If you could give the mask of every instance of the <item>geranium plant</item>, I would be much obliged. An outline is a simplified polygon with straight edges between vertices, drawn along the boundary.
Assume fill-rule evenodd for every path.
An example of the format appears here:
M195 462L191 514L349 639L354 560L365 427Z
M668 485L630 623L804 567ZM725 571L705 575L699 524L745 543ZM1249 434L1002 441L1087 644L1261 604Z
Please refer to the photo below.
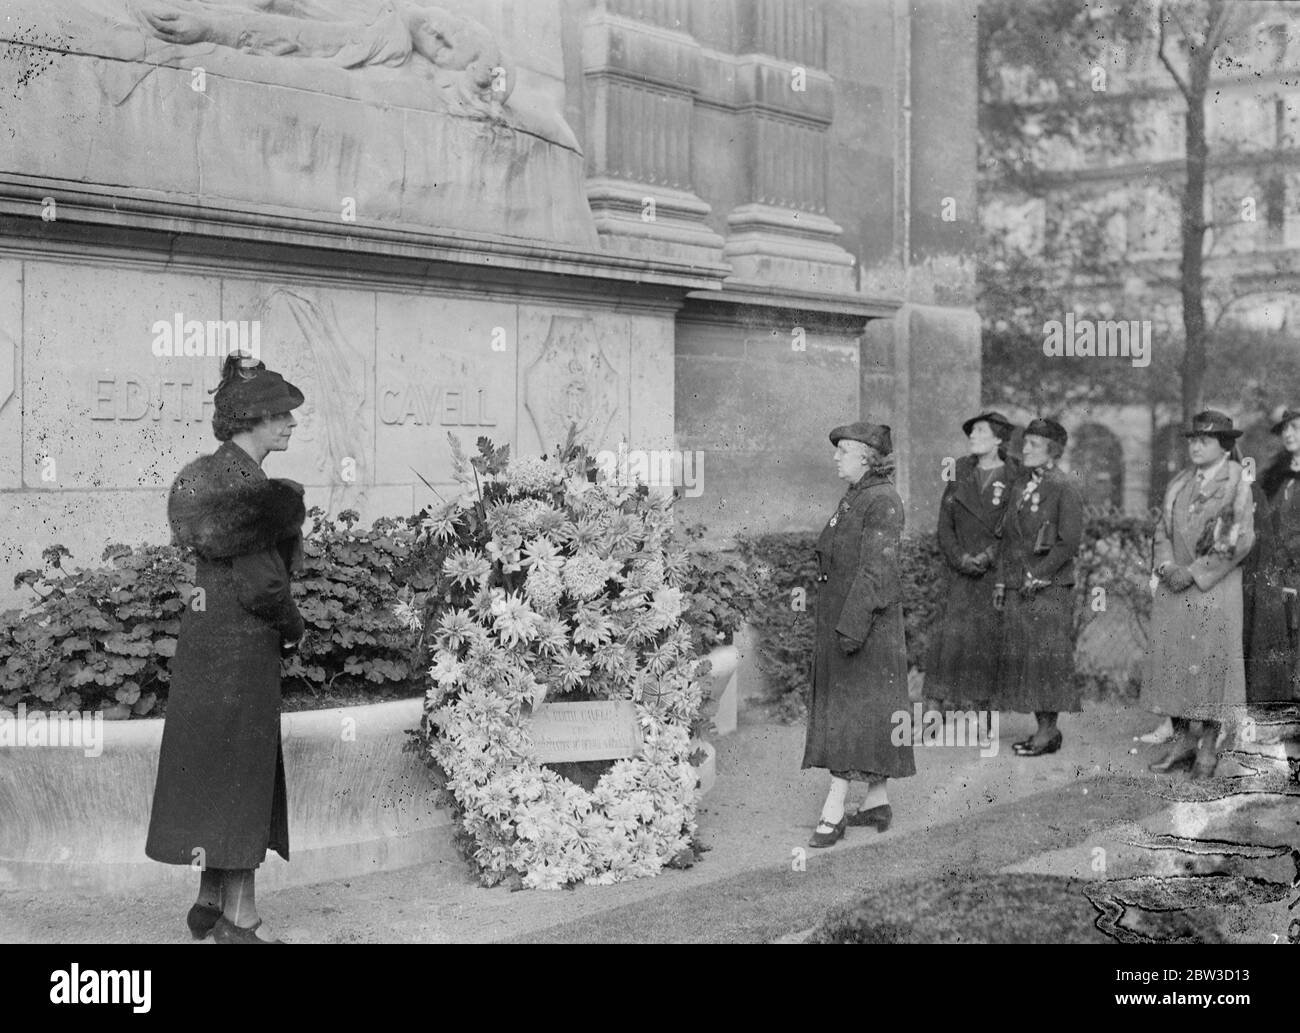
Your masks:
M424 522L422 545L435 579L421 606L414 598L398 603L398 614L414 628L423 627L432 649L431 681L421 731L427 754L454 806L463 846L485 885L515 879L527 888L556 888L580 882L605 884L653 874L690 851L695 829L697 772L689 765L691 723L700 707L699 663L682 612L686 554L671 542L671 500L639 487L597 481L594 461L571 440L550 457L514 459L483 437L471 461L451 436L459 494ZM542 700L625 700L633 703L643 741L639 755L614 761L589 791L538 762L529 719Z

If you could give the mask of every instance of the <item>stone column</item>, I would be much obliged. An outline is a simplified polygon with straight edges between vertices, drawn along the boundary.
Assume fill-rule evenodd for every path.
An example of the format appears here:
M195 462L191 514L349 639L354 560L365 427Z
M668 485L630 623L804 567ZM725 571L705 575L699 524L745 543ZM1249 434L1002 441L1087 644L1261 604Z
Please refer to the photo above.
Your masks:
M908 505L908 525L915 530L932 530L942 489L941 459L962 452L961 421L980 410L981 331L975 307L976 54L972 0L899 0L895 4L895 26L908 67L899 115L900 149L904 167L905 214L906 301L895 320L900 366L907 370L897 395L908 412L899 421L904 429L899 480Z
M728 237L724 252L737 281L773 281L804 290L833 291L853 290L855 283L854 258L835 242L843 230L827 216L828 129L834 116L834 83L825 69L825 20L821 4L789 0L756 0L736 5L738 36L735 81L735 103L743 136L743 164L747 177L743 200L727 215Z
M694 97L699 87L700 44L689 34L689 5L683 0L605 0L585 15L582 45L588 199L603 248L612 252L642 256L673 257L714 265L721 260L722 239L705 223L711 207L695 193L692 184L692 142Z

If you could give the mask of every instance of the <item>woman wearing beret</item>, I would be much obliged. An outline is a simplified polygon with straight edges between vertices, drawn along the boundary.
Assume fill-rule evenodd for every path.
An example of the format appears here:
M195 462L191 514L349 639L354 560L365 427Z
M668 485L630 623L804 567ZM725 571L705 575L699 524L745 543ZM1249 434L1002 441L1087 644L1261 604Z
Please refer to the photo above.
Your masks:
M908 710L907 671L898 551L903 528L903 505L892 485L893 461L889 427L860 422L837 428L830 434L838 475L850 485L816 544L820 575L806 748L802 767L829 768L832 782L810 846L828 847L842 838L847 824L872 826L883 832L893 820L885 780L915 774L911 741L894 743L895 716ZM867 795L853 815L845 815L849 781L867 782Z
M1217 741L1220 729L1245 703L1245 681L1242 654L1242 582L1240 566L1255 541L1250 483L1239 463L1228 455L1240 433L1224 413L1208 410L1196 415L1186 435L1191 463L1174 477L1166 489L1162 514L1155 531L1154 571L1158 579L1151 614L1147 668L1140 699L1145 708L1172 717L1176 738L1163 758L1149 767L1162 774L1191 762L1193 779L1211 776L1217 764Z
M1058 751L1064 741L1056 722L1060 712L1080 712L1082 698L1074 679L1073 593L1075 560L1082 538L1083 513L1080 496L1071 479L1056 467L1069 438L1061 424L1049 419L1034 419L1024 431L1023 471L1011 489L1010 507L1005 518L993 604L1004 613L998 689L992 702L1000 709L1036 714L1037 732L1012 747L1018 756L1037 756Z
M1297 686L1297 640L1300 636L1300 410L1287 410L1271 430L1282 439L1283 448L1251 487L1255 503L1254 522L1256 544L1242 565L1244 650L1247 703L1286 702L1294 698Z
M262 932L254 895L254 872L270 847L289 860L286 791L280 735L280 669L282 656L295 649L305 628L290 593L290 572L301 563L301 525L305 517L301 486L287 480L269 479L260 467L269 452L286 450L296 422L291 412L305 401L301 392L276 373L233 354L225 360L214 402L213 433L222 444L213 454L194 460L181 471L169 493L168 516L175 543L193 550L197 587L183 614L174 660L146 853L156 861L200 868L200 892L186 919L196 940L211 932L220 943L278 942Z
M1008 509L1014 472L1007 465L1005 449L1014 427L1001 413L987 412L967 420L963 425L971 453L957 461L953 477L946 486L939 508L937 541L949 574L940 615L928 648L925 678L925 695L938 702L938 709L974 707L979 712L981 745L987 745L988 702L996 685L1001 616L993 607L994 568L1004 516Z

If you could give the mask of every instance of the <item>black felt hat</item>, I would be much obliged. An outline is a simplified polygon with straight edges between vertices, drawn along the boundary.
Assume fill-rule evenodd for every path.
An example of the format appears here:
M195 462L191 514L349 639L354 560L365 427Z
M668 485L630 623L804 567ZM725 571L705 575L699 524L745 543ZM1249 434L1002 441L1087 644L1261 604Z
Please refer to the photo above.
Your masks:
M874 448L882 455L889 455L892 451L892 443L890 427L886 425L879 425L860 421L854 423L837 427L831 431L829 436L832 445L837 445L842 440L852 440L866 444Z
M1283 412L1278 422L1273 425L1271 432L1275 435L1280 435L1285 428L1287 424L1296 419L1300 418L1300 410L1288 409Z
M980 414L965 421L962 425L963 434L969 435L974 425L980 422L988 423L994 434L1004 442L1010 439L1015 427L1012 422L1000 413L993 411L988 411Z
M215 390L214 404L217 412L225 417L237 419L258 419L290 411L302 405L305 399L302 392L278 373L267 369L263 362L249 363L245 361L233 367L230 374Z
M1024 434L1040 436L1056 442L1063 447L1068 443L1068 433L1062 425L1054 420L1046 418L1036 418L1029 423L1025 429Z
M1203 435L1234 439L1240 436L1244 432L1234 428L1231 418L1219 411L1213 410L1205 410L1195 415L1192 419L1190 427L1183 432L1183 436L1189 438Z

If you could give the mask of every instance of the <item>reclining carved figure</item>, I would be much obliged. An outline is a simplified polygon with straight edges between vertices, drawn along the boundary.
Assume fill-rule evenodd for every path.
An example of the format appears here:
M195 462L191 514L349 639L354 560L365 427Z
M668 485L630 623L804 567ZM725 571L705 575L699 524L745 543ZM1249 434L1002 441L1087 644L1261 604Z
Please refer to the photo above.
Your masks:
M428 61L427 71L454 95L447 100L486 113L498 112L513 88L514 78L497 43L483 24L438 7L401 0L142 0L138 8L148 29L162 41L179 45L210 43L261 56L288 56L324 59L348 69L376 65L392 67L408 66L414 53Z

